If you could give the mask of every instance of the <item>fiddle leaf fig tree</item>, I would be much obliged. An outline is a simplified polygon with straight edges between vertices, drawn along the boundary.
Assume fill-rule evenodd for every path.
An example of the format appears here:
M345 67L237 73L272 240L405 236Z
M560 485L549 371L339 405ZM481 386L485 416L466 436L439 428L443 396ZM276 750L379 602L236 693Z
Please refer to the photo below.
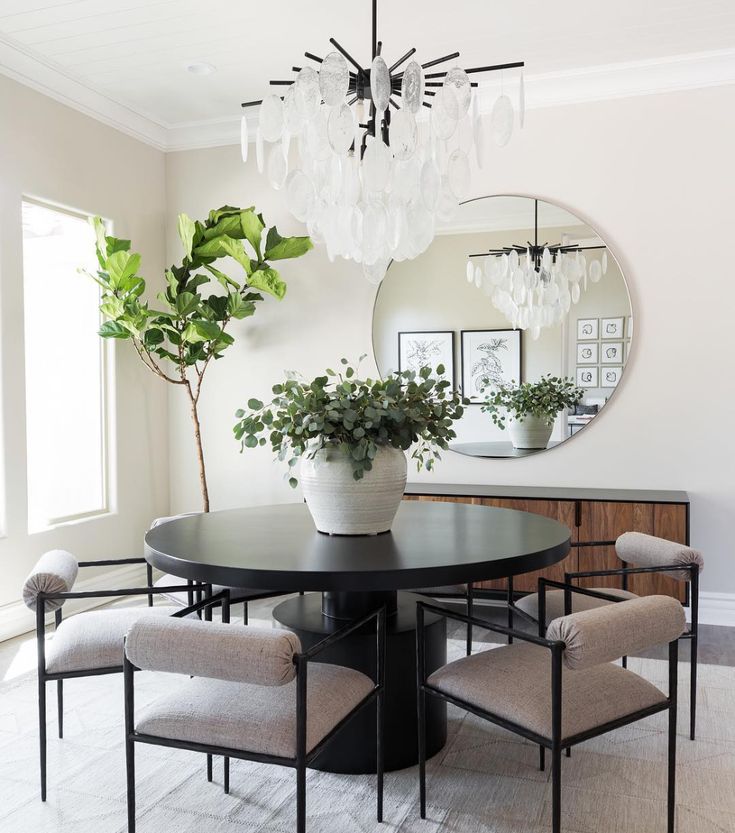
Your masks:
M264 293L282 301L287 286L270 262L300 257L313 247L309 237L281 237L274 225L265 233L265 221L254 209L225 206L210 212L205 221L193 220L185 214L179 214L177 228L184 252L183 261L165 271L165 289L157 294L157 305L154 309L145 298L146 283L139 273L141 255L130 251L131 242L107 235L104 221L98 217L90 219L96 233L96 250L100 269L94 274L86 272L101 288L101 311L105 319L99 331L100 337L129 340L145 366L162 380L183 388L189 400L198 460L203 509L209 512L209 498L198 408L205 373L212 360L220 360L235 339L226 329L233 319L240 320L252 316ZM239 279L234 279L215 265L228 257L238 264Z

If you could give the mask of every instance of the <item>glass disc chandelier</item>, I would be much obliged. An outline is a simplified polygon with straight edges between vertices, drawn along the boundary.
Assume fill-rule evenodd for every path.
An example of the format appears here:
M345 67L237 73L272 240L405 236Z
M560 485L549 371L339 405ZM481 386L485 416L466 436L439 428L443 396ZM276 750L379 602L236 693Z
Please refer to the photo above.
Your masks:
M372 0L372 61L365 68L333 38L329 38L334 50L322 58L309 52L303 53L315 66L293 67L294 79L269 81L272 86L286 88L283 94L243 103L243 108L260 107L255 142L258 171L265 172L273 188L284 190L288 208L317 242L324 242L330 260L340 257L361 263L366 277L375 284L381 281L391 260L411 259L425 251L433 240L437 222L450 221L470 188L470 153L482 167L484 137L474 74L520 70L517 89L519 125L524 126L523 62L425 72L429 68L458 59L459 51L422 63L412 59L417 49L411 48L389 66L377 35L377 0ZM514 104L502 88L490 115L493 139L501 147L511 139L516 114ZM242 159L247 159L250 134L247 116L242 116ZM289 151L293 141L297 144L298 165L291 167Z
M538 200L534 200L534 241L468 255L466 274L467 280L485 293L497 309L503 313L514 329L530 330L534 340L540 336L541 329L558 325L587 288L587 282L597 283L608 270L608 258L605 246L575 244L563 239L559 244L538 243ZM588 258L585 252L601 250L601 258Z

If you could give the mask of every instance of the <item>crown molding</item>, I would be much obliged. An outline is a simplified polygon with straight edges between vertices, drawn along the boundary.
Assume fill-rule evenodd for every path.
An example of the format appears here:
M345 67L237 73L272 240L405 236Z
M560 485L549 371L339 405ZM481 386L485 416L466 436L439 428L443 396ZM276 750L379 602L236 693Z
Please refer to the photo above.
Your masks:
M153 147L164 151L168 149L168 127L101 93L71 76L53 62L47 61L0 33L0 73L53 99Z
M735 49L730 49L631 62L611 64L526 76L526 106L529 110L735 84ZM160 150L177 151L239 144L240 116L175 124L161 123L147 114L139 112L76 79L52 62L47 61L6 36L0 35L0 73L13 79ZM481 112L490 112L499 84L491 83L479 88ZM515 88L515 79L505 84Z

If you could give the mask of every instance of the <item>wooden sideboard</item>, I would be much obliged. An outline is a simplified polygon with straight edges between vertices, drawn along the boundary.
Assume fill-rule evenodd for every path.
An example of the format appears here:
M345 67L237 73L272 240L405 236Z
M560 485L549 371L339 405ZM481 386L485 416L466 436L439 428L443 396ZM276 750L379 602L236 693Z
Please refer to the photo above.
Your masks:
M569 555L561 562L548 569L515 577L514 589L521 592L536 591L538 576L562 580L565 572L615 568L621 565L615 553L614 544L617 537L625 531L638 531L689 545L690 525L690 505L687 493L680 491L535 487L507 487L453 484L408 483L404 500L452 501L514 509L539 514L559 521L570 528L572 547ZM670 595L684 602L686 598L686 584L662 575L630 576L629 589L639 595L662 594ZM619 577L582 581L589 586L621 586ZM482 582L480 588L500 591L506 587L503 581Z

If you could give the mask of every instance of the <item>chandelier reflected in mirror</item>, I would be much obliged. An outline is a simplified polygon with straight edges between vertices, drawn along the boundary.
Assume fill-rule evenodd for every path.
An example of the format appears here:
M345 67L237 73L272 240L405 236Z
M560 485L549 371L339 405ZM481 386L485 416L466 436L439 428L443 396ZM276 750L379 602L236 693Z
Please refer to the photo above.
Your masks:
M539 243L538 200L534 200L534 241L468 255L466 274L467 280L484 291L496 308L503 313L514 329L530 330L534 340L539 338L541 329L558 325L569 312L572 305L578 303L589 282L597 284L608 269L608 257L605 245L575 243L563 234L561 244ZM584 253L591 251L601 251L599 259Z
M377 0L372 0L372 60L365 67L333 38L329 38L334 50L322 58L310 52L303 53L315 66L292 67L294 79L269 81L272 87L285 87L284 95L271 94L261 100L245 102L242 108L260 107L255 143L257 165L275 189L283 190L290 213L304 223L315 241L324 243L330 260L340 257L361 263L367 279L380 283L391 260L413 259L427 249L434 237L437 223L450 221L470 189L472 153L479 167L483 166L484 125L478 101L478 83L470 77L506 70L518 70L518 117L521 128L524 120L523 62L425 72L459 58L459 51L419 64L413 57L417 49L411 48L389 66L377 33ZM501 75L501 88L490 115L491 132L496 144L503 147L510 140L516 115L514 104L505 91ZM250 132L247 115L242 116L242 160L247 161ZM297 146L297 166L291 168L289 150L294 141Z

